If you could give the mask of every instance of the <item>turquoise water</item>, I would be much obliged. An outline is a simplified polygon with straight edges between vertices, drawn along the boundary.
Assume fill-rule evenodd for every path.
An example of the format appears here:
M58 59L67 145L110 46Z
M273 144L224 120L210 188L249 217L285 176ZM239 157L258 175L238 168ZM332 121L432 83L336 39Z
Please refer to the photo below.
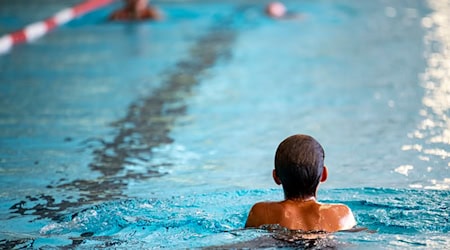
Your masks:
M401 249L407 248L444 249L449 243L449 214L450 99L448 3L417 1L285 1L290 10L304 14L302 19L274 21L262 15L263 3L258 1L166 1L158 4L166 13L167 20L156 23L109 23L104 20L117 4L84 16L32 43L15 47L11 53L0 57L0 244L2 248L77 247L81 248L122 247L136 248L237 247L297 246L275 240L265 230L242 230L250 206L257 201L282 199L282 192L270 178L275 148L282 139L293 133L307 133L317 138L325 148L330 177L317 194L320 201L344 203L351 207L360 226L373 230L354 233L339 233L324 244L340 248ZM4 2L0 11L0 34L6 33L43 18L77 1L65 2L46 0L44 9L24 1Z

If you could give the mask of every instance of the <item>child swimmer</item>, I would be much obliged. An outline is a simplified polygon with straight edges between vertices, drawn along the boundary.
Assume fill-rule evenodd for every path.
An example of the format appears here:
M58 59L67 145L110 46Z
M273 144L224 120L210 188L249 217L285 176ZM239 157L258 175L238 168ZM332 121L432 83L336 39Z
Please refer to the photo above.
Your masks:
M342 204L324 204L317 202L316 197L319 183L326 181L328 173L327 169L324 165L324 151L321 145L311 136L298 134L289 137L282 141L278 147L275 156L275 168L273 171L273 178L276 184L282 185L284 193L285 200L278 202L261 202L257 203L251 208L246 222L245 227L259 227L265 225L279 225L291 230L336 232L342 230L351 230L356 224L355 219L350 209L346 206Z

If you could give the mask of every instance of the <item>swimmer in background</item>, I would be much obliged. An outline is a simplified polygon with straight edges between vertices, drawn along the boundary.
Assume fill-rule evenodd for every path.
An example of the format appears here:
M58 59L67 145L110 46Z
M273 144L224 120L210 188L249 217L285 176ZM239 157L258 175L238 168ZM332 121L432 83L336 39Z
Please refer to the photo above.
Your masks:
M125 4L123 8L116 11L111 14L110 19L113 20L125 21L128 20L159 20L163 19L163 14L156 8L150 5L147 0L124 0Z
M307 135L294 135L285 139L278 147L275 156L275 168L272 173L275 184L282 185L284 193L285 200L278 202L261 202L257 203L251 208L246 222L245 227L260 227L264 225L278 225L291 230L335 232L342 230L351 230L356 224L355 219L350 209L346 206L342 204L324 204L317 202L316 197L319 183L326 181L328 174L327 169L324 164L324 151L321 145L313 138Z
M303 18L303 15L296 13L288 12L286 7L285 6L285 5L280 2L274 1L276 2L271 2L267 5L265 9L265 13L270 17L276 19L286 19Z

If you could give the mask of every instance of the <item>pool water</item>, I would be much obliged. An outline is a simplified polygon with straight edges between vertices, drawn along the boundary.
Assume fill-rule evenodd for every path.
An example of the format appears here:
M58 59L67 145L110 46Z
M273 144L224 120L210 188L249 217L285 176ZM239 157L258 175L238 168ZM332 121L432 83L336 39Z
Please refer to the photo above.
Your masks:
M114 23L106 21L107 15L121 4L117 3L77 19L32 43L16 46L10 53L0 57L0 244L4 248L110 247L121 248L298 247L292 243L275 240L267 230L242 230L249 208L257 201L282 199L282 190L271 181L274 151L281 140L294 133L310 134L320 141L326 152L325 162L329 169L329 180L320 187L318 199L323 202L344 203L352 209L359 225L370 230L352 233L341 232L314 247L401 249L409 248L444 249L450 244L449 212L450 198L450 64L449 3L445 1L283 1L291 11L301 13L301 18L289 20L272 20L263 15L263 1L171 1L155 2L167 15L162 22ZM8 33L79 2L47 0L34 4L21 0L2 3L0 11L0 34Z

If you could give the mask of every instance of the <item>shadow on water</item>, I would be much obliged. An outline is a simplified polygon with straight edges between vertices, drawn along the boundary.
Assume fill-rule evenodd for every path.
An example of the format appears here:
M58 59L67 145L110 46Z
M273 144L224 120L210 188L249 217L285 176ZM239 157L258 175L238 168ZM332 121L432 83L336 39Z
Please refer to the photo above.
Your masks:
M64 183L66 179L61 179L59 184L46 186L59 192L74 191L79 193L79 198L75 200L64 200L58 201L49 194L41 194L34 197L28 196L23 200L10 207L13 217L17 215L34 215L38 219L48 218L54 220L60 219L61 213L67 209L97 202L127 197L123 193L129 180L144 180L166 175L158 170L159 165L149 166L145 172L138 172L126 169L126 165L136 164L131 159L147 162L153 148L166 144L170 144L173 140L169 135L170 130L177 118L186 112L184 101L189 95L192 88L201 81L202 74L220 60L229 58L231 54L231 46L237 33L232 29L230 20L217 20L216 24L192 46L186 59L179 61L172 69L167 71L160 88L153 92L152 95L137 101L129 106L127 114L123 119L113 122L112 126L117 133L111 142L100 139L88 139L83 144L88 146L95 144L98 148L93 150L94 160L89 166L92 171L100 172L100 176L94 179L79 179ZM140 155L145 154L145 158Z

